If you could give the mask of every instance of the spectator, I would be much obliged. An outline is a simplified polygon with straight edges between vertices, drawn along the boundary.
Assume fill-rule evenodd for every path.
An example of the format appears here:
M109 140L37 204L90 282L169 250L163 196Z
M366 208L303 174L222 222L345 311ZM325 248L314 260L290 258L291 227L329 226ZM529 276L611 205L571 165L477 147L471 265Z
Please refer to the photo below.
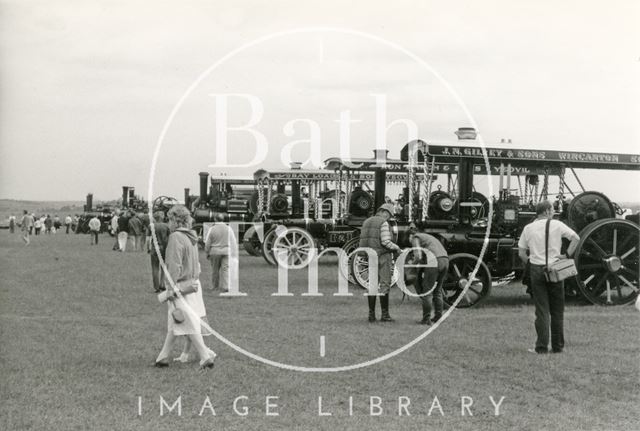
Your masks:
M33 216L28 214L28 213L25 209L24 211L22 219L20 223L23 234L23 240L26 246L30 244L30 237L33 227L35 223Z
M172 285L167 285L167 291L158 295L159 300L168 302L167 332L164 344L155 362L155 367L168 367L169 359L176 336L185 335L190 339L189 345L185 346L185 351L192 344L196 349L199 357L201 368L213 368L216 354L204 345L203 334L202 321L201 317L206 314L201 294L201 284L199 280L200 268L197 245L197 236L191 228L191 218L189 210L181 205L175 205L168 211L169 225L173 233L170 234L166 252L166 260L167 270L171 277ZM184 318L181 322L173 319L172 310L177 307L183 311Z
M143 224L141 220L135 212L131 212L131 216L128 222L129 224L129 237L131 238L133 245L133 251L142 251L142 242L141 244L143 229Z
M112 248L115 251L120 249L118 237L118 222L120 211L120 209L116 208L112 217L110 221L110 228L111 232L114 236L115 240L115 242Z
M66 229L66 234L69 234L69 231L71 227L73 221L70 215L67 215L64 221Z
M394 208L392 204L385 203L377 210L377 214L365 220L362 227L360 236L359 247L366 247L371 249L376 253L378 260L378 294L367 293L369 312L368 322L376 322L375 312L377 295L380 295L381 313L380 321L385 322L391 322L395 320L389 315L389 293L391 285L393 266L392 254L400 253L400 248L392 240L391 232L388 221L394 215Z
M78 227L80 218L79 217L77 214L75 214L72 223L72 229L75 233L76 232Z
M9 218L9 229L12 234L15 232L16 223L16 219L14 215L11 215Z
M118 218L118 243L120 252L125 252L128 241L129 221L128 213L124 210Z
M222 214L218 213L215 217L215 222L209 231L205 243L205 252L211 264L212 270L212 290L220 288L225 291L229 290L230 273L229 270L229 257L237 255L237 243L233 232L228 225L224 223L224 218Z
M546 261L553 263L561 259L565 259L574 253L579 241L579 237L574 231L561 221L552 219L554 213L550 201L542 201L536 205L537 218L524 227L518 243L519 255L525 266L529 260L532 293L535 306L535 327L537 338L534 349L528 351L543 354L548 353L549 343L549 333L551 337L551 348L553 353L562 353L564 346L564 332L563 328L564 308L564 282L551 282L546 280ZM562 237L570 241L566 255L561 254Z
M35 234L36 236L39 235L43 227L43 220L40 218L36 218L34 224Z
M416 248L415 255L416 259L425 267L420 272L416 285L416 291L420 296L422 303L423 312L422 319L419 323L428 325L441 319L443 311L443 285L447 275L449 266L449 260L447 251L439 240L434 236L424 233L417 232L417 229L411 227L409 237L412 247ZM432 305L435 306L435 314L432 321L431 314ZM422 255L424 251L424 259Z
M97 216L92 216L94 217L90 219L89 223L89 227L91 238L91 245L97 245L98 243L98 238L101 226L101 223Z
M148 251L150 255L152 274L152 281L155 292L160 292L165 289L162 282L162 270L160 266L160 257L164 260L170 232L169 226L164 221L164 214L161 210L154 213L154 223L147 228L147 236L151 239L148 244ZM155 235L160 255L158 255L155 247L155 243L153 240L153 232Z
M51 234L52 232L53 221L50 216L50 215L47 214L44 220L45 233L47 234Z
M58 215L55 215L53 221L53 223L54 233L58 231L61 228L62 224L60 219Z

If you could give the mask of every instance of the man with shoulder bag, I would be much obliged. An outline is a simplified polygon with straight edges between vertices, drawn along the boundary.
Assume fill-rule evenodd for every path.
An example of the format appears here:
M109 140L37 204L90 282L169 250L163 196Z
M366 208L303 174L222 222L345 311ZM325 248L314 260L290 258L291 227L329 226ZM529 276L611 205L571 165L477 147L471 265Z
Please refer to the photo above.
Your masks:
M575 275L575 263L569 258L574 254L580 237L570 228L561 221L553 219L553 209L551 203L546 200L537 204L536 209L537 218L532 222L524 227L518 243L519 251L519 256L525 264L530 263L530 272L531 286L535 308L535 326L537 337L534 352L542 354L549 352L549 334L551 334L551 352L556 353L561 353L564 347L563 317L564 313L564 279ZM561 254L562 237L570 241L566 255Z

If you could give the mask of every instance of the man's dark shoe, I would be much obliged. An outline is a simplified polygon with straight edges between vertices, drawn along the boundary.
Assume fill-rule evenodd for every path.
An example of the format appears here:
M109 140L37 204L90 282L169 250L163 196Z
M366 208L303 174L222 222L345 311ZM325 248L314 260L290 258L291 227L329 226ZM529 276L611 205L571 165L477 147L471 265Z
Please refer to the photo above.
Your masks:
M552 353L562 353L563 351L563 349L554 349L553 348Z
M431 321L433 323L435 323L439 321L440 320L442 316L440 315L435 315Z
M423 325L427 325L427 326L431 324L431 320L427 318L423 318L422 320L418 322L419 324Z
M377 319L376 318L375 313L371 313L370 311L368 318L368 321L371 322L376 322Z

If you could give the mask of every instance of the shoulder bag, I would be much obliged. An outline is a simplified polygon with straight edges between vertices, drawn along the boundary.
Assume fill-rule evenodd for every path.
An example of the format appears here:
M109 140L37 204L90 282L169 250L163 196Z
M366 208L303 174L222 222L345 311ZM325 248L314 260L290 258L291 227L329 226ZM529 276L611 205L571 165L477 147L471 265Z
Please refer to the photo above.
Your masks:
M548 254L549 232L551 219L548 219L545 227L545 277L548 282L556 283L577 275L577 269L575 265L575 261L572 259L561 259L555 262L550 265L548 261Z

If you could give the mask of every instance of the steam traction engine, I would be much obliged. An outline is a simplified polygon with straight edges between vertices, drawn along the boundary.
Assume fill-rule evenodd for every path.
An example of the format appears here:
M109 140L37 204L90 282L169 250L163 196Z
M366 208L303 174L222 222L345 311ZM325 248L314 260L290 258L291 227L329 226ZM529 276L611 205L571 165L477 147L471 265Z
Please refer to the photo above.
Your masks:
M251 198L255 191L254 182L252 178L225 176L226 175L212 176L209 183L209 174L202 171L199 175L199 196L193 201L189 195L189 189L185 189L185 205L190 208L195 222L193 227L203 242L206 237L209 225L214 222L216 214L222 214L225 222L249 222L253 220L254 214L250 204ZM240 235L244 235L247 227L240 224Z
M410 143L402 150L401 158L406 160L410 184L416 184L413 175L419 171L427 175L454 164L455 194L448 196L451 202L439 210L450 208L447 214L434 212L432 208L437 200L428 186L423 188L422 197L409 185L409 202L416 200L421 204L407 215L422 230L437 236L451 254L450 273L444 290L450 303L462 293L473 272L484 245L486 249L469 289L459 306L472 306L490 293L492 279L523 269L517 254L517 242L524 226L535 217L535 204L550 197L555 200L556 217L576 231L581 237L575 255L578 274L576 281L580 292L592 303L606 305L626 304L634 301L638 294L639 266L639 228L636 215L621 219L622 209L601 193L594 191L585 191L574 169L640 170L640 155L612 154L502 148L482 148L457 144L449 145L431 145L418 140ZM498 193L488 200L474 190L474 179L482 179L487 174L499 176ZM573 174L582 192L576 193L571 189L565 176L569 171ZM551 192L552 176L558 188L557 192ZM482 155L487 154L488 165Z

